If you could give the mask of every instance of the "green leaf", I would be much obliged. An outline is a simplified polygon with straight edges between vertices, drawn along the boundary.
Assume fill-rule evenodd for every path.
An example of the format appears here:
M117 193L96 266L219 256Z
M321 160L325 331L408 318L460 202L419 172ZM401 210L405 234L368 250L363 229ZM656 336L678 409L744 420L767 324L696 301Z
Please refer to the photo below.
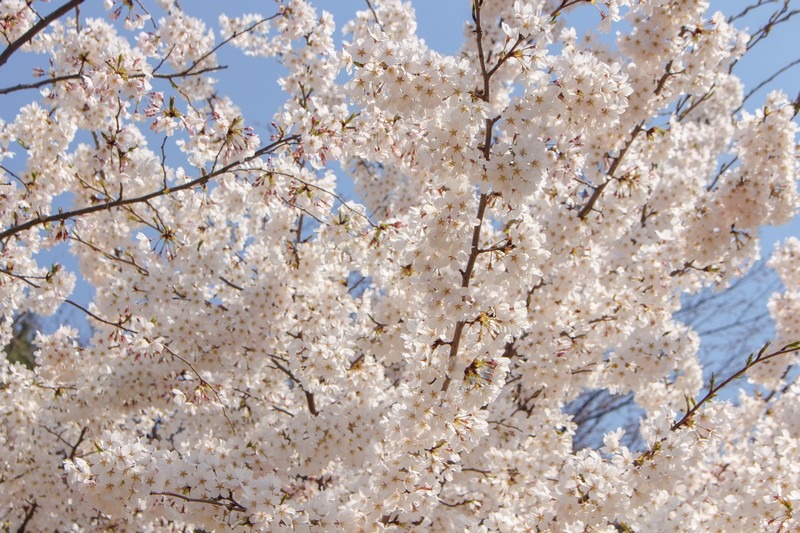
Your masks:
M783 350L789 351L794 350L799 350L800 348L800 340L793 342L785 346L784 346Z
M767 350L771 343L771 341L767 341L759 351L756 359L760 359Z

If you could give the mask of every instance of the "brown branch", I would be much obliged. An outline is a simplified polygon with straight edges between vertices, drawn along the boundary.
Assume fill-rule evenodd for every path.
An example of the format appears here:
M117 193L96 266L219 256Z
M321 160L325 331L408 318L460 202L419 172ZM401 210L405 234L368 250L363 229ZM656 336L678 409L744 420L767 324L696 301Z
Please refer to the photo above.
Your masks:
M164 344L164 350L174 357L182 362L190 368L200 382L201 386L206 386L213 392L217 399L217 400L221 407L222 413L233 433L235 436L236 432L235 427L228 416L224 405L218 392L214 386L202 377L192 363L172 350L168 345Z
M673 277L681 275L693 270L693 271L711 273L717 272L720 269L712 263L703 267L699 267L694 265L694 260L690 261L685 261L682 267L672 270L669 274L670 277Z
M17 530L17 533L24 533L27 527L33 516L38 508L38 504L34 501L28 506L24 508L26 509L23 522Z
M191 181L177 186L164 188L141 196L125 199L121 195L115 200L60 213L49 215L41 215L24 223L13 226L0 233L0 241L4 240L21 232L34 227L50 223L57 222L98 212L128 205L146 202L152 199L200 186L221 175L234 169L240 165L249 162L270 152L283 145L297 140L299 136L295 135L283 138L260 149L250 156L242 160L231 163L219 169L204 175Z
M45 425L40 423L39 427L40 427L48 433L56 438L61 442L67 446L72 447L72 445L58 433L55 431L49 428Z
M591 196L578 213L578 218L584 220L593 209L603 192L610 182L615 178L615 174L624 157L627 153L640 133L643 129L644 121L636 126L628 141L621 151L613 160L607 174L607 179L603 182L596 186Z
M475 32L476 34L476 41L483 82L483 92L482 97L484 101L488 101L490 87L489 84L490 79L488 75L485 60L485 54L483 48L483 33L481 19L481 10L482 0L475 0L473 3L473 20L476 26Z
M368 278L365 276L363 276L351 286L349 287L347 293L351 293L360 286L362 282L363 282Z
M193 66L181 72L169 74L159 74L153 73L152 77L156 79L161 79L172 80L176 78L180 78L197 76L211 72L228 69L228 65L216 65L218 66L208 67L195 71L191 70L195 67ZM132 78L145 77L144 73L131 76Z
M777 2L777 0L759 0L754 4L752 4L743 9L739 14L728 16L727 22L731 23L738 19L745 17L750 11L754 10L763 5Z
M283 413L293 418L294 418L295 415L287 410L273 403L272 408L275 410Z
M497 62L492 69L488 72L488 76L490 77L495 74L504 63L516 54L518 46L523 43L527 39L521 35L520 35L510 49L499 58Z
M79 304L75 302L70 299L66 299L64 302L78 309L97 321L105 324L122 330L128 333L134 334L138 333L135 331L127 328L122 325L123 321L121 319L117 322L112 322L97 315L93 313Z
M176 493L167 491L151 491L149 495L157 496L161 496L177 498L187 502L196 503L208 504L223 507L230 511L246 512L248 508L246 508L234 500L230 497L225 497L221 496L212 499L204 498L193 498Z
M222 276L218 276L219 279L224 283L232 288L233 288L239 291L245 290L241 287L228 280Z
M278 362L278 356L269 354L269 356L276 368L285 374L294 383L302 390L305 395L309 410L312 415L316 416L318 412L315 405L314 394L306 390L300 380L294 376L292 372Z
M462 281L461 286L465 288L469 286L470 281L476 260L481 250L479 246L482 224L488 200L488 194L485 193L480 196L477 215L478 223L473 230L471 245L471 252L466 267L462 272Z
M711 191L715 187L722 175L736 163L738 159L738 155L731 160L721 165L719 170L715 176L706 188L707 191Z
M13 86L4 88L0 88L0 95L7 94L23 90L36 89L59 82L80 79L82 75L81 73L75 73L49 78L36 82L25 84L20 84ZM211 72L227 69L227 65L219 65L217 66L204 68L196 71L190 71L193 67L179 73L167 74L153 74L152 77L158 79L172 80L178 78L197 76ZM134 73L129 76L130 79L144 78L147 75L143 73Z
M134 267L140 275L149 276L149 271L145 268L136 263L133 259L127 259L116 255L112 255L98 247L86 241L76 233L74 232L67 238L84 245L93 251L98 253L110 260L122 263Z
M706 403L715 397L719 391L735 380L743 376L751 367L779 356L800 351L800 342L791 343L772 353L764 355L770 343L768 341L757 354L750 354L744 366L720 383L716 384L713 374L709 386L708 392L698 401L692 401L692 405L680 420L671 426L671 431L675 431L690 423L698 410Z
M480 251L479 246L483 220L489 196L487 193L481 193L479 200L477 218L479 223L474 226L471 242L470 254L466 265L462 272L461 287L465 288L469 287L475 264ZM476 25L475 33L483 83L482 100L490 102L490 82L491 74L496 70L488 71L486 66L482 41L483 35L481 16L481 10L482 2L476 0L473 4L473 19ZM448 389L455 371L455 366L462 336L466 321L462 320L456 322L452 340L447 343L450 347L448 356L449 360L448 369L442 388L443 394ZM491 147L492 129L498 118L486 119L483 152L484 159L489 160L491 153Z
M326 194L331 196L350 212L363 219L372 227L377 229L379 226L375 223L367 216L349 205L348 202L337 193L326 189L320 186L302 179L291 174L272 170L266 170L267 174L279 175L298 182L307 187L312 188ZM255 168L247 168L248 173Z
M635 141L640 133L644 130L645 121L643 120L634 129L629 139L621 151L614 159L607 173L607 179L598 185L594 190L588 201L580 210L578 214L578 219L585 220L609 183L615 178L615 175L624 157ZM667 79L675 74L672 70L673 61L669 61L665 66L665 71L659 80L654 91L654 95L659 95L666 85Z
M68 454L68 459L73 459L75 456L78 448L83 441L87 430L89 426L84 426L81 431L76 442L72 447L69 456Z
M488 70L483 45L483 33L481 15L482 1L474 1L472 15L475 26L476 41L483 83L483 89L480 97L485 101L490 103L491 78L505 61L514 54L516 47L525 40L520 36L509 52L499 59L496 65ZM465 268L460 271L462 275L461 287L466 288L470 286L471 279L477 258L484 251L479 247L483 222L489 198L495 193L482 193L479 198L477 218L478 222L474 227L471 241L470 252ZM448 363L448 370L442 386L442 392L446 392L451 382L454 372L463 331L468 321L461 320L456 322L452 340L443 344L449 345ZM485 118L483 146L482 151L484 159L488 161L491 156L491 145L493 127L501 117Z
M512 243L510 239L507 239L499 244L492 246L488 248L482 248L477 251L480 254L486 253L501 252L504 254L506 254L517 247Z
M778 70L772 75L764 80L748 92L744 97L740 105L732 112L735 114L742 110L746 101L750 98L759 90L776 79L779 76L791 68L799 64L800 64L800 58L798 58Z
M792 386L796 380L796 377L795 379L787 383L783 386L779 392L777 389L771 391L764 399L764 403L769 403L780 391L780 394L785 394ZM787 378L795 367L796 365L792 364L787 366L781 376L781 381ZM767 410L767 415L771 410L771 408Z
M490 471L478 469L479 468L466 467L462 467L460 472L472 472L480 474L487 477L491 477L495 475L495 473Z
M561 4L555 9L551 15L551 20L554 21L558 18L563 11L575 5L582 3L594 3L593 0L562 0Z
M43 30L53 22L74 8L76 8L85 0L71 0L58 8L42 19L24 34L16 40L8 45L4 51L0 55L0 66L3 66L8 60L18 49L32 40L37 34Z
M684 121L689 114L700 105L712 97L714 93L714 85L708 91L698 98L695 98L691 105L689 107L682 111L676 107L676 113L678 113L678 121ZM735 114L736 110L732 113Z
M747 46L747 51L750 50L763 40L780 24L787 22L795 16L800 14L800 10L793 10L787 12L789 0L784 0L784 4L782 8L776 11L770 18L767 23L752 34Z
M163 75L155 73L164 61L157 66L153 73L153 77L168 79L175 77L185 77L202 74L203 73L228 67L210 67L206 68L202 71L194 71L195 68L217 51L234 39L253 30L258 26L275 18L281 15L277 12L275 15L262 19L252 24L246 28L240 31L236 31L227 38L193 62L190 66L180 73Z
M453 503L448 502L437 497L438 502L448 507L454 508L472 504L477 502L473 499L466 499L459 502Z
M201 385L209 388L214 394L218 402L221 406L223 415L230 427L233 433L236 434L235 427L227 414L225 407L217 390L214 386L202 377L199 372L192 363L172 350L168 345L164 344L164 350L170 354L174 358L179 360L189 367L198 379ZM65 302L77 308L98 321L132 334L136 334L140 332L123 327L121 322L115 323L102 318L93 313L76 303L70 300L65 300Z
M471 245L471 250L466 267L462 272L462 281L461 286L465 288L469 287L471 278L475 263L480 252L479 244L483 219L487 203L488 195L485 193L480 196L478 211L478 224L474 227ZM449 343L450 348L449 353L449 362L448 371L442 386L442 391L446 393L451 381L451 377L455 371L455 366L460 345L461 337L467 321L461 320L456 323L452 339Z
M367 5L373 16L374 20L380 28L381 30L385 32L385 29L379 18L379 17L370 0L365 0Z
M58 433L52 430L43 424L40 424L40 427L50 434L57 438L60 441L71 449L70 453L65 457L68 459L74 459L77 449L83 441L87 430L89 426L84 426L81 431L75 444L71 444Z
M15 279L18 279L30 286L39 289L43 288L41 286L30 280L32 279L39 279L46 280L47 276L27 276L19 274L14 273L3 268L0 268L0 273L4 274Z
M309 410L312 415L317 416L318 412L315 405L314 394L308 391L304 390L304 392Z
M80 72L46 79L41 81L27 84L20 84L10 87L0 88L0 95L8 94L13 92L30 89L37 89L50 84L68 80L79 79L81 76Z
M698 401L687 398L687 411L681 419L669 428L673 432L691 424L694 416L701 407L715 397L718 392L733 381L741 377L752 367L757 364L771 359L778 356L800 351L800 341L787 345L771 354L763 355L770 343L766 343L757 354L749 354L745 365L722 382L717 384L712 374L708 392ZM640 467L653 458L662 450L662 445L668 438L664 437L657 441L647 450L639 455L633 462L635 466ZM773 394L769 396L771 400Z
M788 12L789 5L791 0L782 0L782 5L773 12L769 17L765 24L750 34L750 38L746 46L746 52L748 52L769 35L778 25L788 21L795 16L800 13L800 10L795 10ZM733 16L728 19L731 22L746 15L751 10L769 3L777 3L778 0L760 0L755 4L749 6L737 15ZM741 57L732 61L729 66L728 72L732 73L734 69L742 58Z

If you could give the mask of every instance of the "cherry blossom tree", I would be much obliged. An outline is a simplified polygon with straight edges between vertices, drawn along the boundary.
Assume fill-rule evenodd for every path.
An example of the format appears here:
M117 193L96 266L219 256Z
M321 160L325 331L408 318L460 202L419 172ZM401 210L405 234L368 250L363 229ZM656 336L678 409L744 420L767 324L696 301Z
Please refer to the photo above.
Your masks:
M418 37L412 5L398 0L368 0L342 28L345 42L337 45L333 17L306 0L280 0L265 15L221 16L217 32L174 0L107 0L103 17L87 17L83 1L4 0L0 6L0 67L23 54L46 59L31 81L0 81L0 97L30 96L10 122L0 122L0 338L6 347L23 312L46 316L68 304L87 316L93 330L88 340L68 325L36 336L33 368L3 360L0 370L0 521L6 530L321 530L788 531L800 528L800 388L792 371L800 345L800 239L779 244L769 262L785 285L769 302L778 337L725 373L704 381L696 329L680 319L682 296L735 283L760 259L758 227L787 223L798 211L796 121L800 99L774 90L753 113L742 106L751 95L733 71L737 61L797 12L786 1L776 3L768 22L750 35L736 28L737 16L709 13L706 0L475 0L465 8L465 41L457 56L443 56ZM285 100L276 108L269 135L260 137L233 101L216 91L222 46L282 63ZM623 428L606 433L597 449L580 446L576 401L596 394L630 398L643 415L627 427L640 444L627 447ZM67 242L80 271L43 261L41 253ZM598 25L580 36L570 25L573 11L591 6ZM78 276L98 291L89 306L70 299ZM730 402L714 399L741 377L749 382ZM345 200L341 184L352 179L359 201Z

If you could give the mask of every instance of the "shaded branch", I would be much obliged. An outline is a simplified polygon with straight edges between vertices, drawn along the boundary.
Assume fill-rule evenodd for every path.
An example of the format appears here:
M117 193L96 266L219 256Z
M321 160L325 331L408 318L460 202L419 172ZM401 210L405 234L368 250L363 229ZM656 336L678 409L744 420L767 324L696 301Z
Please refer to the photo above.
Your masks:
M306 390L300 380L294 376L292 372L278 361L279 357L271 354L269 356L276 368L283 373L294 383L298 386L305 396L310 413L315 416L319 414L315 405L314 394Z
M38 504L35 501L25 507L25 515L22 523L18 529L17 528L17 533L24 533L33 516L38 508Z

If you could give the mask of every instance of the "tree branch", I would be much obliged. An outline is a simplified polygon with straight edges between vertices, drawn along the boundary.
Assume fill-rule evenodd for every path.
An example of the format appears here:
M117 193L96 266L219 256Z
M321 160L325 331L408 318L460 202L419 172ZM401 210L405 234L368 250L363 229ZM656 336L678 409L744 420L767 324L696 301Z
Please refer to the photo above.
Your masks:
M370 0L365 0L368 7L373 16L374 21L375 21L382 31L386 32L385 31L383 24L382 24L376 11Z
M713 374L710 381L708 392L698 401L691 401L691 406L680 420L671 426L671 431L675 431L690 423L696 412L706 403L715 397L718 392L730 383L742 376L752 367L759 363L765 362L778 356L800 351L800 341L786 345L777 351L764 355L770 343L766 343L757 354L750 354L744 366L720 383L716 384Z
M207 504L223 507L230 511L246 512L248 509L237 502L231 497L225 497L221 496L212 499L204 498L193 498L176 493L167 491L152 491L149 495L157 496L161 496L177 498L187 502Z
M34 227L65 220L128 205L146 202L154 198L168 195L180 191L194 188L202 185L219 176L272 151L281 146L297 140L299 136L295 135L281 139L262 148L243 160L234 162L189 182L173 187L168 187L140 196L126 199L121 196L115 200L60 213L49 215L40 215L23 223L11 227L0 233L0 241L4 240L21 232Z
M759 90L776 79L779 76L796 65L800 64L800 58L798 58L783 67L754 87L745 95L740 105L732 112L735 114L742 110L746 102Z
M594 190L590 198L580 210L578 214L578 219L585 220L609 183L615 178L615 175L624 157L635 141L640 133L644 130L645 121L643 120L634 129L629 139L621 151L614 159L607 173L607 179L598 185ZM659 95L666 85L667 79L674 74L672 70L673 61L669 61L666 65L664 74L660 78L654 91L654 95Z
M25 508L26 509L24 519L22 523L18 529L17 528L17 533L24 533L29 523L33 517L38 508L38 504L34 501Z
M314 394L306 390L300 380L294 376L294 374L287 368L280 363L277 356L270 354L269 356L276 368L287 376L294 383L298 386L305 396L310 413L315 416L318 415L318 411L315 405Z
M71 0L58 8L42 19L28 30L28 31L15 41L9 44L6 48L0 55L0 66L3 66L14 53L21 47L32 40L35 36L53 22L74 8L80 5L85 0Z
M24 84L20 84L13 86L4 88L0 88L0 95L8 94L13 92L30 89L37 89L54 83L76 79L79 79L81 75L78 73L65 75L51 78L32 83Z
M479 246L483 220L488 202L489 193L481 193L479 200L477 218L479 223L474 226L471 242L470 254L466 266L462 271L461 288L469 287L476 260L481 251ZM485 62L482 41L483 34L481 22L481 8L482 2L476 1L473 5L473 19L476 25L476 38L483 83L483 100L488 102L490 98L490 76L496 70L488 71ZM449 359L448 370L442 386L442 392L446 392L451 382L454 373L463 330L467 321L461 320L456 322L452 339L449 343ZM484 158L488 161L491 155L491 147L492 129L497 120L487 118L485 122L485 136L483 150Z

